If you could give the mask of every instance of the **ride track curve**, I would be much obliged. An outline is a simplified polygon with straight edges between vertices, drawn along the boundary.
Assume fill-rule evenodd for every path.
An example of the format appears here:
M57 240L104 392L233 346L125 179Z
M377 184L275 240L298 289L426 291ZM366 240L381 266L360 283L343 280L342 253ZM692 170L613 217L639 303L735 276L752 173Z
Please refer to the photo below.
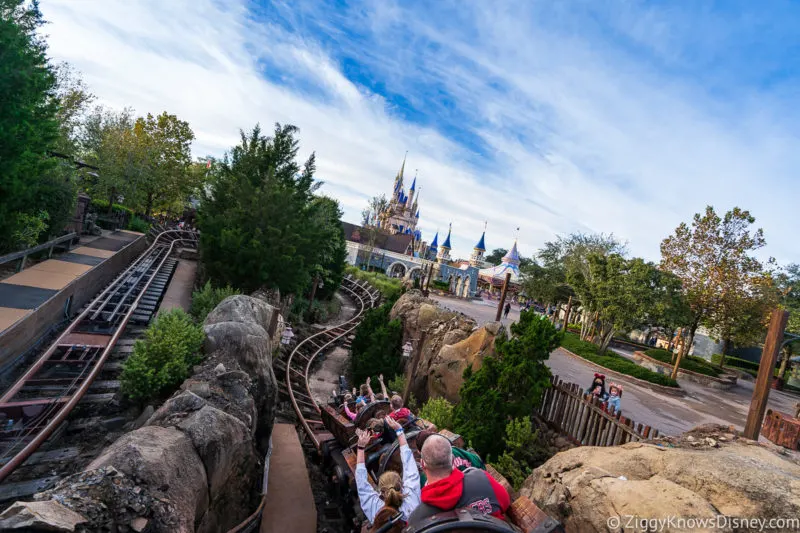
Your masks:
M292 351L286 361L285 383L291 404L305 432L317 451L321 452L318 435L326 431L322 420L308 417L321 414L321 410L310 389L308 381L310 370L316 358L329 347L343 340L352 333L361 321L366 310L376 307L381 299L380 293L366 282L361 283L348 275L343 280L340 289L346 292L358 306L358 311L352 318L340 324L327 328L300 341ZM266 501L266 487L263 487L261 500L257 509L241 523L226 533L250 533L258 530ZM311 425L319 426L319 430L315 432Z
M196 248L198 239L195 232L175 229L162 231L156 235L152 245L95 297L21 377L0 397L0 415L12 424L0 430L0 454L5 463L0 469L0 482L6 479L52 435L82 399L96 378L154 280L178 244L191 244ZM62 388L53 395L35 399L25 397L24 387L43 384ZM77 374L56 378L51 377L54 368L78 368Z

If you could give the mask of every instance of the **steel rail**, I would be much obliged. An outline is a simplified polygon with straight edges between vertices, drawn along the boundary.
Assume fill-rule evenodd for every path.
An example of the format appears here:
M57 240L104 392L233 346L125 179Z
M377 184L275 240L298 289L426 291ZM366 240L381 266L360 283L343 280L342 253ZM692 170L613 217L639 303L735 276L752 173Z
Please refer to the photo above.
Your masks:
M308 380L308 376L311 366L318 355L327 347L355 329L360 321L367 307L367 303L364 297L343 284L341 288L346 289L356 300L360 307L356 315L344 322L321 331L302 340L289 355L286 364L286 385L292 406L305 432L311 440L317 450L320 451L320 444L300 408L296 399L291 380L292 361L294 357L306 343L311 344L311 340L330 334L334 329L342 331L314 350L311 355L307 355L308 360L303 373L306 392L317 412L322 412L311 392ZM346 281L364 290L370 297L370 308L375 304L375 298L368 290L354 281L347 279Z
M111 336L100 356L94 360L92 370L57 413L38 433L28 444L0 468L0 483L4 480L19 466L39 448L60 425L84 396L101 370L103 366L142 298L171 254L176 244L185 240L181 236L185 232L181 230L169 230L159 234L151 246L140 258L159 252L166 244L160 244L162 237L177 235L169 243L169 247L156 268L152 272ZM58 338L29 371L12 387L13 393L7 393L0 399L0 403L4 403L20 390L24 384L44 363L57 348L60 343L89 312L94 304L105 296L108 291L120 284L112 282L73 322ZM123 277L141 261L135 261L117 280Z

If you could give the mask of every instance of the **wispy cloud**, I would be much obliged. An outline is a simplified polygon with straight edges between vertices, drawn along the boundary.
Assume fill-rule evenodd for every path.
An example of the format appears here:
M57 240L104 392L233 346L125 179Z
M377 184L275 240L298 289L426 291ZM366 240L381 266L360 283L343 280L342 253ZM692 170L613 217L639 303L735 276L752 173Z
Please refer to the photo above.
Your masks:
M800 168L797 65L788 65L800 46L793 29L800 10L788 4L766 9L748 3L719 12L702 5L673 7L636 2L615 3L573 2L373 2L343 6L338 2L128 2L50 1L43 6L53 56L73 62L102 100L113 106L133 105L139 113L167 109L190 121L197 135L196 154L220 154L236 142L238 129L284 121L299 126L304 154L317 150L319 174L327 191L341 200L348 218L355 221L368 196L388 191L405 150L410 152L407 168L420 169L422 229L427 236L453 222L455 253L466 257L488 218L487 245L508 247L517 226L521 226L520 250L528 255L557 233L576 231L612 232L630 242L631 252L657 260L660 239L709 203L724 211L736 204L750 209L767 232L768 253L783 261L800 261L794 239Z

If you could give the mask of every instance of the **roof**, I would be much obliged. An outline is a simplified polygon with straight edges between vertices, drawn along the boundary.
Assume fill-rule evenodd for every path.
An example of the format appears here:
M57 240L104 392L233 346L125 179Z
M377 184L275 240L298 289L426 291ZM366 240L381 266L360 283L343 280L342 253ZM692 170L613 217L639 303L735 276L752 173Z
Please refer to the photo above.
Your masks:
M512 247L506 254L502 259L502 264L507 264L514 265L518 267L520 263L520 259L517 247L517 241L515 240Z
M448 230L448 232L447 236L445 240L442 244L441 246L444 248L446 248L450 249L451 247L450 239L451 231L452 230Z
M486 251L485 242L485 231L484 231L478 243L476 244L475 249L481 251Z
M414 237L412 234L400 234L392 235L379 230L376 234L374 247L397 253L405 254ZM360 226L352 224L343 221L342 224L346 240L368 244L368 230Z
M479 278L489 282L495 285L501 285L504 281L506 273L510 272L511 274L510 283L519 283L520 279L520 272L517 265L502 263L503 264L493 267L479 270Z
M438 246L438 231L437 231L433 240L430 245L431 250L432 249L436 249Z

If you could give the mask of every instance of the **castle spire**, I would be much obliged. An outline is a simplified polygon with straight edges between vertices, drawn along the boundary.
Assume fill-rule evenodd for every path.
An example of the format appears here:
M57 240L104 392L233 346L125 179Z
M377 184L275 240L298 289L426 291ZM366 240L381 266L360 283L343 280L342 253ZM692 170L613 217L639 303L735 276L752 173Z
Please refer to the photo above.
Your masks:
M483 232L480 239L476 245L475 244L474 250L484 252L486 251L485 242L485 234L486 228L488 224L488 221L485 221L484 231Z
M450 223L447 236L441 247L444 248L450 249L451 247L450 239L451 235L452 223Z

